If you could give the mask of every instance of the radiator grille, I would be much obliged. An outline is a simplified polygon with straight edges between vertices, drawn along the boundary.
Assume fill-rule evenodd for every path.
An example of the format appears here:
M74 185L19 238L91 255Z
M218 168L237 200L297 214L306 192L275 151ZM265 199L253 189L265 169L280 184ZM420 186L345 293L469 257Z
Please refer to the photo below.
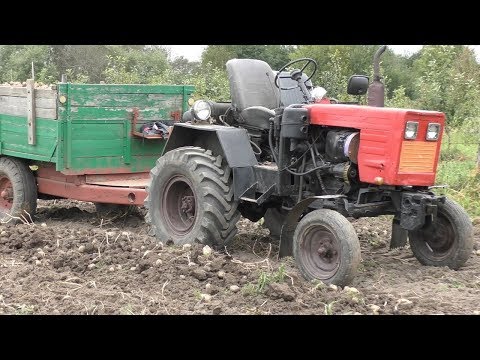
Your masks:
M404 141L402 144L399 167L399 173L431 173L434 171L436 152L437 146L437 142L408 141Z

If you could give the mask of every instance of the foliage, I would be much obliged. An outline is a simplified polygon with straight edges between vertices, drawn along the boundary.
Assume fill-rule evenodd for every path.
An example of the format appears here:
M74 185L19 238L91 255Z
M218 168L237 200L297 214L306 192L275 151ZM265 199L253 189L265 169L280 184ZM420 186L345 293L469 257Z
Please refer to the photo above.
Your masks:
M393 92L393 96L392 97L387 99L386 102L386 106L388 107L403 108L408 108L412 109L416 107L416 102L409 97L408 97L406 93L406 89L405 89L402 84L401 86L394 90Z
M479 112L478 106L479 94L478 75L479 67L475 60L474 54L470 49L460 46L425 46L417 60L413 64L413 71L418 74L415 86L419 107L424 109L440 111L446 114L448 125L453 126L462 125L465 120L477 117Z
M289 55L293 50L293 46L279 45L211 45L206 48L202 55L202 64L211 64L214 68L221 69L225 69L225 63L229 60L235 58L243 59L245 58L258 59L266 62L275 70L279 69L289 61Z
M449 141L442 141L441 157L437 173L436 183L439 185L446 185L448 186L444 193L458 202L464 207L471 216L480 216L480 174L476 166L476 160L478 148L478 135L474 138L469 135L470 130L466 125L450 132Z
M318 62L318 71L313 79L314 85L323 86L327 91L327 96L343 101L357 100L346 94L347 79L353 74L373 75L372 59L379 46L373 45L212 45L205 48L200 62L191 62L184 58L171 59L167 49L161 46L143 45L0 45L0 82L23 81L31 77L33 61L36 80L45 83L54 83L60 80L61 74L66 74L69 82L100 83L191 84L197 89L193 97L221 101L230 101L230 95L225 63L231 58L252 58L265 60L275 71L294 58L309 57ZM409 57L394 54L389 48L381 57L381 71L386 87L386 107L415 108L440 111L446 113L447 129L441 156L442 162L439 169L439 180L450 183L452 194L460 194L468 188L479 190L472 186L477 176L476 167L480 129L480 67L472 50L462 45L431 45L423 47L421 51ZM463 148L457 143L472 143ZM359 100L364 104L366 96Z

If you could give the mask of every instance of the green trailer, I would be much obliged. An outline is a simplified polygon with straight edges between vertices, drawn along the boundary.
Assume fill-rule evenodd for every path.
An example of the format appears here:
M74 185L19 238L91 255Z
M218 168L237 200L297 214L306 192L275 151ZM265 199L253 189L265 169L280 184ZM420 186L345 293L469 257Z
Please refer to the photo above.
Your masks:
M33 81L29 80L25 86L0 86L0 219L6 222L27 212L31 215L35 212L37 198L47 198L58 197L109 204L142 205L146 196L145 187L149 180L149 172L161 154L170 133L159 134L142 132L142 126L160 122L167 129L181 119L182 114L188 107L190 97L194 90L194 86L154 85L117 85L60 83L48 89L35 88Z

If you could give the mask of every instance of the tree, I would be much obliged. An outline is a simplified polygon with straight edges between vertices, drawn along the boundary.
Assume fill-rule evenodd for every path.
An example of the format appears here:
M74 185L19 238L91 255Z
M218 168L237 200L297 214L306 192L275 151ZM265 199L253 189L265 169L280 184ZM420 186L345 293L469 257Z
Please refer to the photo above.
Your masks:
M290 53L293 51L294 47L285 45L211 45L206 48L202 54L202 64L210 63L213 67L220 68L224 68L227 61L234 58L245 59L255 59L262 60L268 63L274 70L279 69L285 64L290 61L289 58Z
M102 75L107 83L151 83L152 79L156 78L165 72L170 66L168 60L168 54L164 48L156 46L154 47L145 47L139 50L132 48L126 48L122 46L109 46L110 55L107 55L108 64Z
M27 79L32 77L32 63L33 61L35 71L36 79L43 82L50 80L49 75L56 69L49 56L48 46L44 45L5 45L0 47L0 81L24 81Z
M448 125L461 125L467 119L476 117L478 113L479 88L478 83L478 68L473 51L463 46L454 46L436 45L434 46L426 46L421 50L421 54L415 61L413 65L416 76L415 86L419 104L423 109L441 111L446 114Z
M210 64L215 68L221 69L225 68L225 65L228 60L236 57L236 53L233 46L227 45L209 45L203 52L201 58L201 65Z

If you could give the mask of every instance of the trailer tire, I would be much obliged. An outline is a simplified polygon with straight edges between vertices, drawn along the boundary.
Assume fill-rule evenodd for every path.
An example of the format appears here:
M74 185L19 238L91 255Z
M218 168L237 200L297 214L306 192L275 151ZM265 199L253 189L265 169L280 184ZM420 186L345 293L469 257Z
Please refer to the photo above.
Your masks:
M437 220L435 224L428 224L419 230L413 231L409 231L409 239L410 247L414 255L421 264L429 266L446 266L452 269L456 270L463 266L469 258L473 249L473 225L467 213L459 204L452 200L447 198L444 204L439 204L437 212Z
M236 224L241 216L238 210L238 201L234 201L232 171L221 155L214 156L211 151L198 147L189 146L175 149L168 152L158 159L156 165L151 171L151 182L147 189L147 197L144 204L147 209L146 221L152 226L153 234L161 241L171 241L177 245L199 243L212 246L217 249L221 248L230 242L237 232Z
M23 162L20 159L8 157L0 157L0 221L3 222L17 223L25 220L29 222L36 212L37 202L37 187L35 178L30 168ZM19 217L23 220L12 218L14 217Z
M341 286L348 285L355 277L361 258L359 241L353 225L342 215L335 211L327 209L320 209L311 212L304 216L298 224L293 237L293 253L298 269L307 280L320 280L328 284L333 284Z

